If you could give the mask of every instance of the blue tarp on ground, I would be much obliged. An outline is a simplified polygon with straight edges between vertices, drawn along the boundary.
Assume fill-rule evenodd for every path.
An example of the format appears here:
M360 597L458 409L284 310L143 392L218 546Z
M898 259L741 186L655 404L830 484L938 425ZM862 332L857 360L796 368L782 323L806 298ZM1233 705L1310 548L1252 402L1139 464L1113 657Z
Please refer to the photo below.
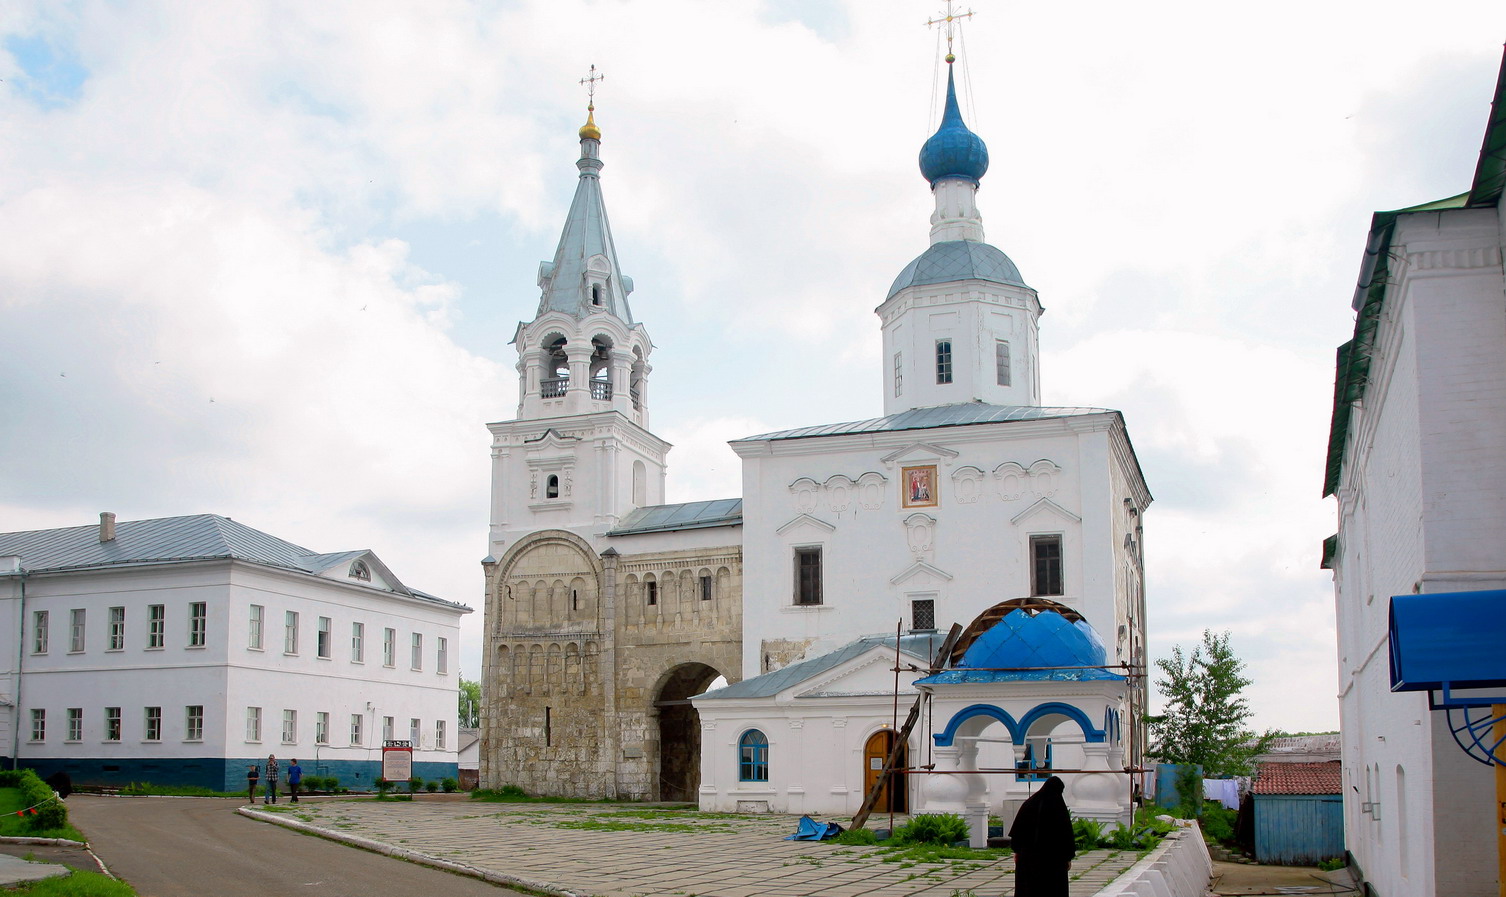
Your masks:
M782 840L813 841L828 840L843 832L843 827L833 822L817 823L808 816L802 816L799 821L797 832Z

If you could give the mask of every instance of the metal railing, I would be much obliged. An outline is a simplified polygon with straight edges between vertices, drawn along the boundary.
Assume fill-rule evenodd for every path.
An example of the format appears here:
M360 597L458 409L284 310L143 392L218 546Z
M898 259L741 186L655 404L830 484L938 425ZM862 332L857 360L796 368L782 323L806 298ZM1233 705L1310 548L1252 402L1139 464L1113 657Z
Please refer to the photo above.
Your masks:
M569 377L553 378L541 380L541 398L550 398L563 397L568 389L569 383Z

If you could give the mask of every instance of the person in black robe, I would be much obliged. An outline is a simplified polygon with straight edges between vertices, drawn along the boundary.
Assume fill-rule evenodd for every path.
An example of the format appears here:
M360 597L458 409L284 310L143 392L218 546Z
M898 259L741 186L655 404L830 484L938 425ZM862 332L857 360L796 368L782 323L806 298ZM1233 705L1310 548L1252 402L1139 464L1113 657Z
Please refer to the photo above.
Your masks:
M1065 782L1053 774L1039 789L1022 804L1008 834L1016 861L1016 881L1015 894L1019 897L1067 897L1070 865L1075 855L1075 840L1069 813L1063 797Z

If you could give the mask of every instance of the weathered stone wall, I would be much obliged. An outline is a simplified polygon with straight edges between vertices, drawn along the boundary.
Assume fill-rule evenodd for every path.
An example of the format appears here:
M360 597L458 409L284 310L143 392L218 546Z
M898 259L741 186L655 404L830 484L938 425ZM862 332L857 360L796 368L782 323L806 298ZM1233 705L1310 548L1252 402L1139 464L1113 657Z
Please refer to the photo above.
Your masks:
M487 566L487 648L483 672L481 788L517 785L530 793L557 796L693 800L698 779L698 726L687 700L721 674L737 681L741 653L742 563L739 545L637 554L597 553L587 541L565 531L543 531L519 540L498 562Z

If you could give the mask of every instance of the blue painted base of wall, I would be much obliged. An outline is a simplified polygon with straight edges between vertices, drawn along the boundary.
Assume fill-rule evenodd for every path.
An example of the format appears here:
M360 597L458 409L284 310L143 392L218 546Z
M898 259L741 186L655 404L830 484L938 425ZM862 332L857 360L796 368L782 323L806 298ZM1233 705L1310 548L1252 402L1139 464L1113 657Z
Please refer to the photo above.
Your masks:
M197 786L217 791L245 791L247 786L246 773L253 763L263 774L266 756L239 758L188 758L123 760L116 758L91 758L21 759L20 766L33 769L43 779L59 771L66 772L75 785L121 786L132 783L148 782L156 785ZM342 787L360 791L375 791L374 780L380 776L381 766L378 760L307 762L301 763L304 775L337 776ZM414 762L414 774L427 781L441 781L445 778L458 778L458 763ZM279 785L285 793L287 758L281 758L283 769ZM11 768L11 758L0 758L0 768Z

